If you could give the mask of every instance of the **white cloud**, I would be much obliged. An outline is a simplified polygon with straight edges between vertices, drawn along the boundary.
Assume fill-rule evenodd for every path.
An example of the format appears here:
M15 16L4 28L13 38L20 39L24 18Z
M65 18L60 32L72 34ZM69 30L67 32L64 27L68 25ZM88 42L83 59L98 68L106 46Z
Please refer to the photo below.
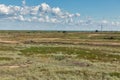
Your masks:
M80 17L80 13L78 13L74 14L78 17Z
M50 10L50 6L48 4L44 3L42 3L39 8L40 12L49 12Z
M102 23L105 24L110 23L106 20L102 20Z
M51 21L53 23L60 22L55 18L51 18L50 22Z
M38 15L39 7L41 6L37 5L39 6L35 6L30 9L31 16L32 15Z
M10 12L9 8L10 7L8 7L3 4L1 4L0 7L0 13L3 14L9 14L9 10Z
M93 19L90 17L88 17L82 20L81 18L80 20L80 15L81 17L80 13L70 13L66 11L61 9L62 8L56 7L52 7L49 5L45 3L39 4L41 5L33 6L28 6L26 5L26 1L24 0L22 2L23 6L18 6L8 5L0 4L0 18L1 20L4 19L12 20L17 21L17 20L20 21L37 22L41 22L45 23L43 22L50 23L55 23L64 24L77 25L81 26L82 25L89 25L87 26L92 25L107 25L120 26L120 22L119 21L115 21L101 20L97 21Z
M43 22L45 22L45 19L41 18L39 18L38 21Z
M28 6L27 7L26 2L27 1L23 0L22 3L23 6L15 6L7 5L9 6L2 4L0 4L0 18L5 19L3 18L7 19L5 18L12 20L27 21L32 22L36 21L38 22L42 22L61 23L61 24L67 20L69 20L66 22L71 23L69 22L73 23L74 19L73 21L73 18L78 17L80 17L80 14L78 13L72 14L74 13L70 13L60 9L59 7L52 7L45 3L40 4L42 5L32 6Z
M19 15L18 18L19 20L24 21L25 21L24 17L21 15Z
M60 15L62 13L60 8L58 7L56 8L52 8L52 13L56 15Z
M21 7L20 9L20 13L18 14L25 15L29 15L30 13L30 8L28 7Z
M20 7L18 6L7 6L3 4L0 4L0 14L7 15L16 15L20 9Z
M16 25L19 26L23 26L25 23L26 25L24 26L31 26L30 30L31 29L33 29L31 28L36 26L39 27L49 26L50 28L48 29L51 29L51 26L56 27L56 28L61 30L62 29L66 29L66 26L71 29L76 29L77 31L79 27L79 29L85 28L89 30L89 29L93 29L94 26L94 29L99 29L102 24L104 28L105 26L107 30L107 26L110 30L111 27L116 27L114 26L120 27L120 16L115 18L113 18L110 20L109 20L110 18L104 18L104 20L98 19L98 17L92 18L94 17L86 16L88 17L84 16L82 16L82 18L80 13L71 13L67 11L62 9L59 7L52 7L46 3L43 3L39 5L33 6L28 6L26 5L26 1L24 0L22 0L22 6L21 6L10 5L0 4L0 25L2 26L6 25L8 26L12 26L12 25L16 27ZM25 22L24 23L24 24L21 23ZM19 25L18 24L19 22ZM59 26L61 27L58 27Z
M118 21L113 21L110 23L114 26L120 26L120 22Z

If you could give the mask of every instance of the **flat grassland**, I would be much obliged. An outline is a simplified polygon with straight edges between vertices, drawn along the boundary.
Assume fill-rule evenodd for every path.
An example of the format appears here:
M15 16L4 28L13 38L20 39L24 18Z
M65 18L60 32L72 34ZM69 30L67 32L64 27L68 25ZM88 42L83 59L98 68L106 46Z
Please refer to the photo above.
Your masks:
M120 32L76 32L56 31L6 31L0 31L0 80L120 80Z

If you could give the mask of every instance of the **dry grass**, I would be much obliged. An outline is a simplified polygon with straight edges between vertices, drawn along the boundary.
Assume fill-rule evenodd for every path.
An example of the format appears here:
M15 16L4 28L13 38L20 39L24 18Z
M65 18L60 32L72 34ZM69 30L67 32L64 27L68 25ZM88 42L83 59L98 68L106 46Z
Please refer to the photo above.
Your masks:
M119 47L120 41L119 36L120 38L120 33L118 32L110 32L112 33L105 32L101 33L81 32L69 32L65 33L61 32L50 32L20 31L1 31L0 34L0 41L4 41L0 43L0 80L119 80L120 78L120 51ZM11 41L16 41L19 43L8 43ZM108 38L111 36L115 38ZM114 42L116 44L113 46ZM94 44L97 43L98 45ZM4 42L7 41L9 42ZM110 45L105 45L108 44Z

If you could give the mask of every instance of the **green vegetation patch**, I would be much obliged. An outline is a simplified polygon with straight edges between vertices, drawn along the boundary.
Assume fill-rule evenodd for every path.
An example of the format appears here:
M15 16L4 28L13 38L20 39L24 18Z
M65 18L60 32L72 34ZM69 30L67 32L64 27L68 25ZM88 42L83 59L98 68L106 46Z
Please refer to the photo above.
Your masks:
M14 59L10 57L0 57L0 61L5 61L3 60L7 61L12 60Z
M15 48L7 46L0 46L0 51L16 51Z
M44 54L42 55L46 54L50 54L48 55L53 54L64 54L73 55L77 55L77 58L83 59L87 59L93 61L120 61L120 55L116 55L110 54L105 53L105 51L97 50L93 49L95 50L86 49L75 47L29 47L31 48L27 48L23 50L22 51L21 49L22 55L29 56L40 54Z
M114 72L109 74L111 75L109 76L115 76L119 78L120 78L120 73Z
M76 48L72 47L29 47L31 48L27 48L23 50L20 51L25 55L30 56L28 55L41 54L57 54L58 53L67 54L71 55L69 54L75 54L86 53L90 53L90 50L88 51L85 49Z
M94 53L90 54L88 53L84 53L86 54L83 53L81 54L80 54L76 57L81 58L88 59L92 61L105 61L103 62L107 61L105 62L110 61L120 61L120 56L116 55L108 54L104 54L100 53L102 54Z

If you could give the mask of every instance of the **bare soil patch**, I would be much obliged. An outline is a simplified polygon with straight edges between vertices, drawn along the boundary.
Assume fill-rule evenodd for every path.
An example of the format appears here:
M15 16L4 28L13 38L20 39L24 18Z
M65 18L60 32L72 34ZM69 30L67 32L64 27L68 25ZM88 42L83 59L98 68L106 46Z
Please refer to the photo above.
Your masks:
M18 44L20 42L16 41L8 41L0 40L0 43L12 44Z

